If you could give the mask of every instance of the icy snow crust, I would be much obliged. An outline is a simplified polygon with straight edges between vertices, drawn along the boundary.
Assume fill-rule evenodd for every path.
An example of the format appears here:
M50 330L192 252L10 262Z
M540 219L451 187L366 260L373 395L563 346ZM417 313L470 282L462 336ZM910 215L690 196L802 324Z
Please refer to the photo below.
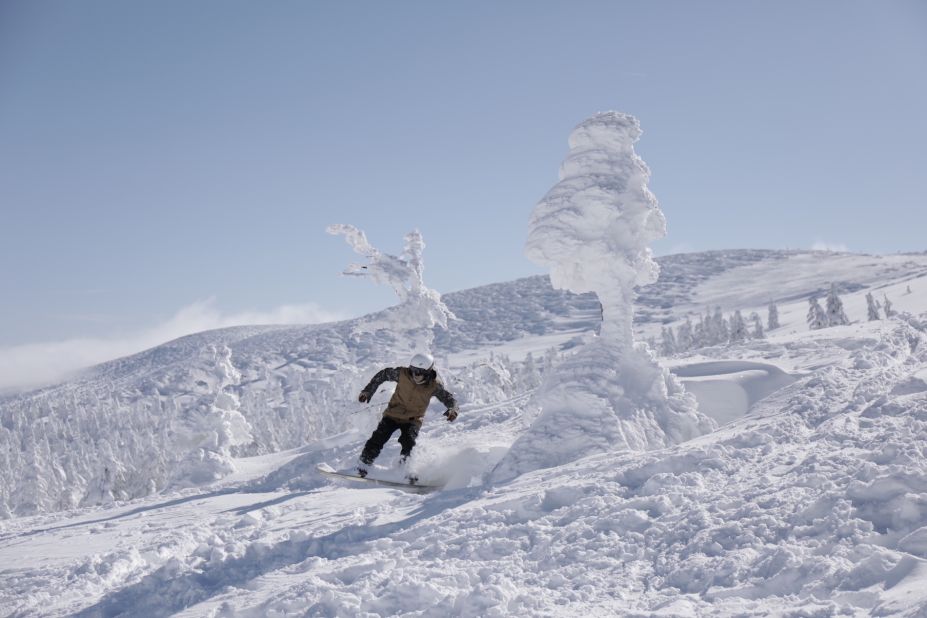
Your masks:
M462 324L451 323L438 367L465 404L456 424L442 422L438 408L427 417L413 465L446 490L426 497L382 489L361 489L324 482L312 473L316 464L346 465L355 456L380 410L345 401L378 364L391 362L395 336L385 332L356 334L353 322L310 327L229 329L198 335L92 370L84 380L0 400L4 498L13 517L0 522L0 615L363 616L575 616L920 616L927 612L927 298L927 256L864 256L788 252L728 252L717 255L671 256L670 279L641 291L666 320L681 320L689 307L701 312L727 289L716 282L723 277L740 285L743 305L724 305L725 311L765 308L769 290L793 277L796 258L803 266L794 301L780 303L781 326L765 339L709 348L668 360L681 381L708 385L698 395L707 415L736 387L743 396L740 404L714 416L718 430L677 444L636 452L610 450L495 484L485 477L536 418L536 390L554 366L564 366L597 323L588 298L552 290L542 277L443 296ZM807 295L834 282L848 285L842 301L853 324L810 332L803 324ZM221 455L224 443L236 472L198 487L175 474L197 448ZM887 294L901 314L890 320L866 322L865 293ZM80 470L100 488L95 500L85 490L66 502ZM399 447L391 443L378 461L380 474L390 476ZM95 477L101 461L120 463L123 476ZM236 410L249 423L251 444L234 445L246 428L232 424ZM504 328L500 301L512 305L512 326ZM218 441L190 441L206 426ZM671 295L676 306L662 306L659 289ZM144 459L160 451L160 464Z

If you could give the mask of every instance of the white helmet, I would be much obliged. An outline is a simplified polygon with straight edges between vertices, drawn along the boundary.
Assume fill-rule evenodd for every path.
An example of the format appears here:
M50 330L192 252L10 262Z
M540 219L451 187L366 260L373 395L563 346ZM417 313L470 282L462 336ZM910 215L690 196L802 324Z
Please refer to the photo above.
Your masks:
M426 370L431 370L434 365L434 359L430 354L424 353L418 353L413 356L410 362L410 368L416 368Z

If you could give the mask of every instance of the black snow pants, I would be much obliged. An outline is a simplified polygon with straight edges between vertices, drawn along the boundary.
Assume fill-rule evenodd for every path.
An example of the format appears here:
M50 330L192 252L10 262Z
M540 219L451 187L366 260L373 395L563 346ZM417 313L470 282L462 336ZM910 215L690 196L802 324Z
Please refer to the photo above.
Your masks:
M414 422L401 423L389 417L383 417L379 424L366 443L360 457L362 462L369 465L377 458L383 447L397 429L401 430L399 441L401 448L401 458L408 457L416 443L420 425Z

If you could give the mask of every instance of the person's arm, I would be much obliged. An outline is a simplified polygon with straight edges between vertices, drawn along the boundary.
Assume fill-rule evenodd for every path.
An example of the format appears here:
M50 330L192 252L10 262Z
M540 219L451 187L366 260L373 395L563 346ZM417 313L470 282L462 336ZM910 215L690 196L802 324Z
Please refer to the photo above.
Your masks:
M398 382L399 376L399 368L385 368L374 375L368 384L362 390L359 395L358 400L363 403L367 402L371 399L383 382L389 381Z
M459 411L457 403L453 395L443 387L443 383L439 380L437 380L437 387L434 393L435 397L449 409L445 413L449 421L453 421L457 418Z

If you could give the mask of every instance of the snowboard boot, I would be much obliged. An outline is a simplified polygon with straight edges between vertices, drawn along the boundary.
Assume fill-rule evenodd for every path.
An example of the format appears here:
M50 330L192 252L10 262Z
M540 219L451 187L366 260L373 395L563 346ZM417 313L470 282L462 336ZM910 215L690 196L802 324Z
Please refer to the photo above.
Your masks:
M360 478L366 478L368 472L368 468L372 462L366 462L363 458L359 458L355 467L355 471Z
M400 470L401 469L405 471L404 479L411 485L414 485L418 483L418 476L410 472L407 468L407 463L410 455L401 455L399 461Z

